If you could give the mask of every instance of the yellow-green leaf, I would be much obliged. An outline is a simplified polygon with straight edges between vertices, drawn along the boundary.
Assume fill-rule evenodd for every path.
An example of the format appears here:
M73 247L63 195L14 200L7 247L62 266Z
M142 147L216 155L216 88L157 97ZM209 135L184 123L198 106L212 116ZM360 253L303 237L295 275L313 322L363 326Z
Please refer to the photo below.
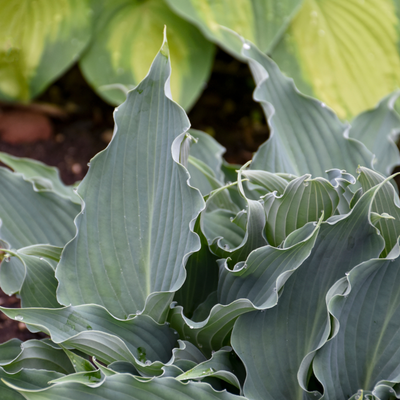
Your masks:
M146 1L134 0L106 0L96 25L95 41L82 59L80 65L87 80L106 101L115 104L119 104L126 99L124 93L118 89L118 85L124 85L130 88L136 85L144 78L159 47L159 39L165 25L167 26L173 73L171 79L171 89L174 100L184 107L189 108L197 98L202 90L211 70L214 51L214 46L206 40L196 28L173 13L162 0L150 0Z
M263 51L268 51L271 47L275 38L279 36L289 22L292 15L301 3L301 0L235 0L234 4L229 0L166 0L171 8L177 13L200 28L204 35L221 46L236 57L242 58L240 54L242 43L237 37L224 29L226 27L254 43Z
M305 0L301 9L273 52L273 56L283 71L293 78L300 90L316 97L326 103L343 119L350 118L359 113L375 106L378 101L400 85L400 58L398 45L400 40L399 17L396 13L396 0Z
M26 101L37 95L43 90L75 61L90 39L92 13L89 4L89 0L0 0L0 99Z

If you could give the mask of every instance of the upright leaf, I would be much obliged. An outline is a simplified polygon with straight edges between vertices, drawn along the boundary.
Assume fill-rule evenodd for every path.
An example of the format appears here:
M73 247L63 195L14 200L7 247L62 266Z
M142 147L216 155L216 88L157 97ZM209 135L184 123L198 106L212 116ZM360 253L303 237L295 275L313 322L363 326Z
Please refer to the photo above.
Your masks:
M265 232L268 242L274 246L278 246L290 233L303 226L310 221L318 221L322 212L325 220L334 215L339 202L339 197L333 186L326 180L322 178L311 179L310 175L305 175L290 182L281 196L276 196L275 193L267 194L265 198L266 221Z
M393 168L400 163L400 154L395 142L396 142L400 132L400 117L394 109L394 104L400 94L400 90L383 99L374 109L363 113L356 117L352 122L352 126L350 132L350 136L355 138L364 143L369 150L374 153L375 157L374 162L374 169L387 176L391 173Z
M385 240L385 248L380 257L386 257L395 246L400 235L400 206L398 196L391 182L385 182L381 188L377 193L373 202L371 210L380 215L386 213L390 218L380 218L375 224L380 231L382 236ZM382 183L385 179L383 176L376 172L363 167L358 168L359 175L358 179L364 192L375 186Z
M276 64L247 41L243 46L242 53L249 62L257 87L254 93L255 100L260 102L266 115L271 131L270 138L260 147L255 155L251 168L265 170L271 172L287 172L298 176L308 173L322 178L327 176L325 171L334 168L342 168L351 173L360 165L370 166L373 156L364 145L356 140L348 138L348 126L340 122L336 115L321 102L305 96L298 92L292 80L283 75Z
M93 303L105 306L113 315L123 318L144 308L148 295L151 309L156 307L158 316L168 308L172 293L181 287L185 278L184 266L189 255L199 249L199 238L193 231L194 221L203 207L203 201L199 192L188 185L189 172L179 163L180 145L189 126L186 113L169 98L169 87L170 69L168 48L166 40L154 61L147 77L128 96L127 101L115 111L116 129L112 140L107 148L93 159L88 173L77 190L84 202L84 209L76 221L77 235L66 247L56 273L59 282L58 299L63 304L78 304Z

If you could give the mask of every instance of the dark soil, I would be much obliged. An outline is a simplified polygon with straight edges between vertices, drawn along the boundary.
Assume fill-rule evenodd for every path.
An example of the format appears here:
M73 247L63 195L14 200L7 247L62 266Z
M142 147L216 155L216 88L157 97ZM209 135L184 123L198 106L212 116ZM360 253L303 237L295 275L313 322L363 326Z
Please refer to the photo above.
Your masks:
M1 138L6 136L0 129L0 151L21 157L29 157L57 167L64 182L70 184L82 179L87 171L87 164L93 156L106 147L111 138L113 127L113 107L105 103L92 91L83 78L76 65L48 89L37 101L38 105L26 107L5 105L0 105L0 115L16 111L33 113L39 111L50 124L49 137L45 140L39 140L29 143L30 138L18 139L16 143L5 142ZM268 138L268 131L260 106L252 100L254 84L247 66L233 59L221 50L217 55L212 75L206 88L198 102L188 114L193 128L203 130L210 134L227 149L225 158L228 162L242 164L251 158L253 152L257 150L258 146ZM8 319L5 315L0 313L0 344L14 337L24 340L35 338L43 338L44 334L33 334L27 330L25 324ZM15 296L8 297L0 289L0 305L4 307L19 307L19 299Z

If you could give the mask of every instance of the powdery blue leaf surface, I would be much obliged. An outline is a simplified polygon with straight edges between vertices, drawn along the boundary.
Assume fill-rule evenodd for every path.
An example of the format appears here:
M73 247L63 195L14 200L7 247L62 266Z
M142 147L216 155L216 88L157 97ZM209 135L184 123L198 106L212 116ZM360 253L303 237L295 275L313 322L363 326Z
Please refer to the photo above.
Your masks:
M229 269L226 262L221 262L217 296L209 296L211 303L211 307L205 307L205 317L201 322L196 314L196 321L184 317L182 307L178 307L172 309L168 318L173 328L177 330L181 338L188 340L200 348L203 353L209 356L213 350L218 350L229 342L231 331L238 316L257 309L264 309L275 306L278 299L278 293L282 286L295 269L299 267L309 255L314 245L318 230L314 225L311 232L307 229L307 235L302 241L284 249L279 249L268 246L261 247L251 252L245 263L237 263L233 271Z
M194 221L203 207L203 201L199 192L187 184L189 176L185 167L179 163L181 143L189 126L186 114L177 104L171 101L169 87L170 69L168 46L166 40L154 61L148 75L128 96L127 100L115 112L116 127L113 138L108 147L93 159L87 175L79 186L78 191L84 202L84 210L76 219L77 231L76 237L66 247L56 273L59 282L58 299L63 304L78 304L93 303L103 305L114 315L122 318L144 308L147 300L147 312L151 312L160 319L172 298L172 294L182 286L186 275L184 266L189 255L200 248L199 237L193 232Z
M80 206L54 193L43 191L39 192L34 190L31 183L24 180L22 175L13 173L9 170L4 168L0 168L0 183L1 187L0 196L0 217L1 221L0 234L0 238L9 243L12 248L17 248L37 244L49 244L57 246L64 246L74 235L75 230L74 219L80 210ZM52 221L51 225L48 221Z
M334 168L343 168L351 173L360 165L371 166L373 155L363 144L356 140L347 138L349 126L339 121L336 115L321 102L301 94L295 87L293 81L283 75L276 64L268 57L260 52L253 44L245 42L243 46L242 53L248 61L257 86L254 95L254 99L259 102L263 108L271 130L270 137L256 152L251 168L273 172L287 172L298 176L308 173L317 177L326 177L325 171Z
M248 313L237 320L232 335L232 346L245 365L248 374L244 387L244 395L250 398L274 399L281 398L302 399L304 394L303 389L307 388L307 376L314 351L324 344L328 338L330 329L325 297L333 284L352 268L361 262L379 255L384 245L382 238L371 224L369 218L371 204L378 186L364 194L349 214L321 224L320 230L311 254L291 276L285 284L283 292L276 306L261 312Z
M391 218L380 218L376 225L385 241L385 248L380 257L386 257L395 246L400 235L400 205L398 197L394 187L391 182L385 182L376 195L371 210L381 215L386 212ZM364 192L375 186L383 182L385 179L380 173L361 167L358 170L359 174L358 179Z
M58 309L33 308L17 309L11 309L1 308L1 311L14 320L21 321L50 335L53 342L68 347L69 344L76 348L105 362L109 363L115 361L128 361L136 364L144 370L148 370L146 361L151 360L157 364L148 366L149 373L161 374L161 367L171 359L172 351L177 342L178 336L166 325L157 324L154 320L146 315L142 315L126 320L120 320L115 318L101 306L93 305L80 305L82 306L69 307Z
M378 398L393 398L394 392L390 387L400 382L400 364L399 359L400 337L398 322L400 318L400 260L397 249L397 254L386 259L369 260L353 269L347 278L349 286L345 292L333 297L329 303L329 311L337 321L338 329L335 336L317 352L313 366L316 376L322 383L325 391L323 399L330 399L347 398L361 389L366 393L371 392L376 395L385 393L386 396Z
M277 247L290 233L311 221L318 221L322 214L325 220L335 214L339 201L339 197L334 187L326 179L320 178L311 179L311 175L305 175L290 182L285 189L284 193L280 196L274 193L268 194L264 197L264 208L266 212L266 217L265 234L269 244Z
M358 116L352 121L349 135L365 144L368 149L375 155L375 158L373 166L375 170L387 176L391 173L394 167L400 163L400 155L396 144L400 131L400 117L394 109L394 104L399 96L400 90L392 94L387 96L372 110L364 112Z
M128 374L116 374L106 378L104 383L98 387L92 388L83 384L73 383L69 383L58 385L54 385L48 389L44 390L33 390L19 389L18 391L23 394L27 400L53 400L59 398L65 400L75 400L86 396L92 400L107 400L111 399L120 400L157 400L161 398L167 400L207 400L211 399L220 400L237 400L245 398L231 394L225 391L221 392L217 392L208 384L196 382L182 383L172 378L157 378L150 381L142 381Z
M0 152L0 161L16 172L22 174L26 180L32 182L36 190L41 191L52 191L65 198L69 199L75 203L80 204L80 200L74 191L74 186L67 186L62 182L59 174L59 170L55 167L49 166L33 159L16 157L2 152Z

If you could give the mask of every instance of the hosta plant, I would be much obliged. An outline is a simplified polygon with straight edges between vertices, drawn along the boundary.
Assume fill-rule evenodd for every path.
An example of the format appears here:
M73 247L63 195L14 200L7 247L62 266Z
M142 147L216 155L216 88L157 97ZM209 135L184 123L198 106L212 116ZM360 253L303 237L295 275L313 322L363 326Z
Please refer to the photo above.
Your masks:
M77 188L63 186L57 171L38 162L0 154L0 160L10 168L0 168L1 265L0 285L7 294L17 293L21 299L21 309L0 308L9 318L26 323L30 330L45 332L49 338L24 342L15 339L0 345L1 400L146 399L391 399L400 398L400 205L397 190L389 175L400 159L394 140L400 129L400 118L392 109L397 93L382 100L375 108L357 117L350 126L341 122L325 104L301 94L272 61L249 42L243 41L241 55L249 64L257 86L253 97L263 107L271 135L250 161L240 168L222 161L223 148L203 132L192 130L184 110L171 99L169 49L165 40L147 75L115 112L115 131L109 146L91 160L89 171Z

